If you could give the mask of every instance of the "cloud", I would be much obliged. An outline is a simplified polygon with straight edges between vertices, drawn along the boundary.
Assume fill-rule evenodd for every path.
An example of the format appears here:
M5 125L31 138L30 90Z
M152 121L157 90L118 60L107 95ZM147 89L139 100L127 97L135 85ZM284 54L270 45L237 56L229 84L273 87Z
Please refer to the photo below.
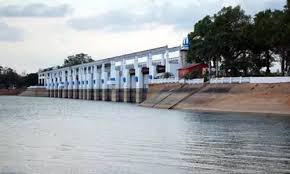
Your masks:
M75 29L80 30L103 29L109 31L119 30L120 31L127 30L138 29L143 26L142 25L143 20L141 16L131 13L127 11L120 11L116 10L118 11L112 11L99 15L72 19L68 22L70 26L71 26Z
M49 6L45 4L39 3L32 3L34 4L29 4L24 6L18 5L12 5L0 6L0 17L63 17L70 13L71 13L72 9L66 4L64 4L56 6Z
M245 0L220 0L186 1L183 3L172 3L168 1L157 4L154 0L150 2L149 0L150 4L142 7L142 9L138 8L122 9L112 10L105 13L99 14L92 16L74 18L68 21L68 24L73 28L77 30L101 30L115 32L136 30L149 27L153 27L161 25L166 25L173 26L177 30L188 30L192 28L195 22L207 15L211 15L215 13L219 10L224 6L233 5L241 5L246 11L248 13L254 15L258 10L263 10L267 8L275 8L281 9L285 3L284 0L263 0L259 1Z
M190 28L193 22L197 20L203 14L208 10L201 11L196 4L191 4L184 6L179 6L177 7L170 3L165 3L161 5L154 4L149 7L143 9L139 11L131 11L121 9L108 11L108 12L92 16L76 18L69 20L68 23L71 27L77 30L94 30L117 31L129 31L134 30L161 25L174 25L174 27L181 29Z
M280 10L283 9L284 5L286 4L286 0L270 0L256 1L250 0L244 1L240 0L241 2L237 4L239 4L244 8L246 12L252 15L253 15L262 10L271 9L273 10L280 9Z
M12 27L5 23L0 21L0 41L5 41L12 42L19 41L23 39L23 30L15 27Z

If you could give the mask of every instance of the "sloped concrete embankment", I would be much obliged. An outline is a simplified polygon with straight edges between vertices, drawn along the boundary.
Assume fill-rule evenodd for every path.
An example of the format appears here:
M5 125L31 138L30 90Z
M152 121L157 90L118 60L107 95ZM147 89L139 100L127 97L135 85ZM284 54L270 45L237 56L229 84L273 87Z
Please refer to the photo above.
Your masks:
M155 85L151 94L147 96L146 105L142 104L140 105L159 108L178 109L211 112L209 111L218 112L234 112L257 113L277 114L290 115L290 83L282 83L280 84L208 84L203 86L199 85L181 85L180 88L176 88L176 84L171 86L170 84L166 85ZM169 93L170 90L170 96L164 97L164 93ZM156 90L158 89L162 89L166 86L165 90ZM163 96L159 98L155 96ZM151 90L151 85L149 91Z
M20 96L35 97L48 97L49 95L48 90L45 89L47 88L27 88L25 91L18 95Z
M183 85L181 84L161 84L163 85L155 84L151 84L149 88L146 99L142 104L141 102L141 106L149 107L153 107L169 96L172 95L174 90L180 89Z

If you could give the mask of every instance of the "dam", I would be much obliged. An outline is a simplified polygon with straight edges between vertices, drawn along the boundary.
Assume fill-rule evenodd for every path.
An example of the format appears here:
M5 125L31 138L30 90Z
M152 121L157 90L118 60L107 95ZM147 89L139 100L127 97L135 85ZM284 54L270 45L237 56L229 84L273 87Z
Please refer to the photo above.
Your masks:
M208 112L239 112L268 114L289 115L290 111L290 76L278 77L211 77L207 81L203 78L186 79L181 73L188 73L189 68L200 66L197 64L187 65L188 39L185 39L181 46L171 47L165 46L142 51L99 60L93 62L67 67L57 67L44 69L38 72L38 82L40 86L30 87L20 95L25 96L34 96L75 99L119 102L136 103L146 107L199 111ZM169 78L164 76L169 74Z
M177 70L183 66L185 62L187 53L186 44L184 41L185 45L181 46L171 47L165 46L147 50L99 60L89 63L77 65L69 67L56 67L38 71L39 79L39 85L44 87L46 90L45 96L60 98L80 99L91 100L140 103L145 100L148 87L148 85L158 74L167 72L171 74L173 78L178 79L178 75Z

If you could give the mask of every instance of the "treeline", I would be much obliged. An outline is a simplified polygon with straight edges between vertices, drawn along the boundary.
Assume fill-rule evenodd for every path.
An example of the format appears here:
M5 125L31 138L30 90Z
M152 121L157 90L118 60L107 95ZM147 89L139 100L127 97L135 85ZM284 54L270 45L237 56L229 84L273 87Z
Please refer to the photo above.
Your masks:
M28 74L24 76L19 75L16 71L11 68L7 67L4 67L0 66L0 89L3 88L7 89L10 88L24 88L29 86L33 86L38 84L38 76L36 73Z
M222 9L217 13L212 16L207 16L205 17L194 25L194 31L189 34L189 40L190 44L189 49L188 62L203 63L211 64L211 70L217 70L213 73L218 76L224 76L273 75L270 70L273 63L279 61L281 65L281 75L290 75L290 12L289 8L290 4L290 0L288 0L283 10L267 10L259 12L254 16L245 14L245 12L240 6L232 7L226 7Z

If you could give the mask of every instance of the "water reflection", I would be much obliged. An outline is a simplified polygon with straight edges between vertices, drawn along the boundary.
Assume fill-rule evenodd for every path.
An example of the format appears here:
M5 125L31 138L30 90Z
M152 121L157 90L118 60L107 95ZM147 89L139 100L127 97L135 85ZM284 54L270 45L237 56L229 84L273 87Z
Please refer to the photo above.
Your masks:
M204 114L143 108L128 104L42 98L0 97L0 173L108 173L197 173L290 173L290 117L271 117L251 116L236 114Z

